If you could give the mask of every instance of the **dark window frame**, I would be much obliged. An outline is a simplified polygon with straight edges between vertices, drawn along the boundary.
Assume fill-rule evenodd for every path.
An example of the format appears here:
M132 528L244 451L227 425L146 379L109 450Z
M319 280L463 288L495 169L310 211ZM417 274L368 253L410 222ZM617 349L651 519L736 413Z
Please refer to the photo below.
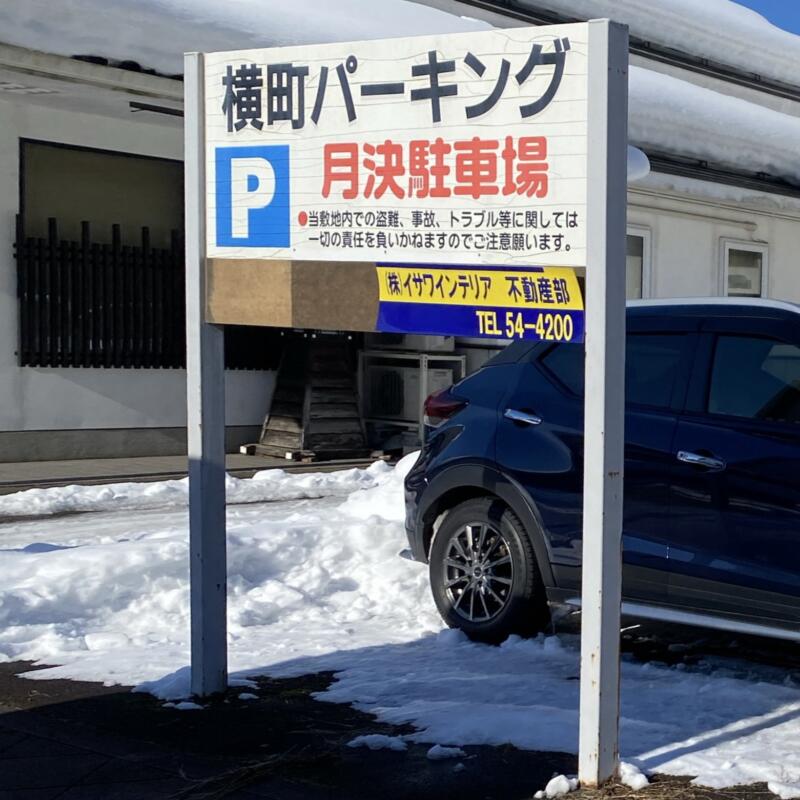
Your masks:
M33 238L25 235L25 153L27 144L42 145L55 148L179 164L180 160L23 137L19 138L19 207L14 255L17 263L17 305L19 318L16 353L20 367L38 367L183 369L185 365L185 296L182 290L185 262L181 229L174 232L171 248L149 248L147 234L143 228L141 246L122 246L117 225L112 244L91 243L89 226L85 226L81 242L66 241L59 238L57 220L50 220L49 238ZM227 369L274 370L280 365L283 329L267 327L225 326L225 357ZM158 300L147 294L155 284L151 279L159 269L163 290ZM147 307L136 306L136 300L147 297ZM152 253L156 263L147 260L145 252ZM144 280L137 268L146 270Z
M18 191L18 202L19 214L24 231L25 229L25 189L27 174L25 155L25 149L27 145L41 145L69 151L84 152L112 156L117 156L139 160L154 161L166 163L183 165L183 160L158 156L153 156L104 148L92 147L29 137L20 137L18 141L18 158L19 168Z

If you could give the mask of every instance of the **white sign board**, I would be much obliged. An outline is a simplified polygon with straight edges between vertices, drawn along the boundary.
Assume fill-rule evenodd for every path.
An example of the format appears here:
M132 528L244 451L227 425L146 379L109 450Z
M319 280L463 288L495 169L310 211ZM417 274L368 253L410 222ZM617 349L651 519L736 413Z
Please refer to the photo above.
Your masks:
M222 258L326 260L408 263L586 266L588 24L583 23L542 28L518 28L463 34L214 53L205 55L205 120L207 195L207 256Z

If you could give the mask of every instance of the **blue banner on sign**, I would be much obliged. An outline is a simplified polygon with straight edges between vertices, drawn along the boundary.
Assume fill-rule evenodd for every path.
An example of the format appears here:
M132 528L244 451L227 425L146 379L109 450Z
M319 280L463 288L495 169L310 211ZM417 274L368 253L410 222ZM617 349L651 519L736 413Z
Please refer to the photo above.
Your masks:
M384 332L431 334L500 339L528 339L559 342L582 342L584 338L584 310L556 310L492 307L477 307L459 305L392 302L380 302L376 330Z

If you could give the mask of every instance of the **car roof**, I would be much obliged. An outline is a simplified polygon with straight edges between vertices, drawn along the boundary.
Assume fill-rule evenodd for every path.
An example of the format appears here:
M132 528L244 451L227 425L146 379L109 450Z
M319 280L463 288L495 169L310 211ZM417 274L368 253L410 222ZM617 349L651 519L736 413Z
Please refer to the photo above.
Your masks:
M726 297L690 297L688 298L667 298L632 300L626 302L627 315L638 317L717 317L766 317L774 319L786 319L787 314L800 315L800 304L766 298ZM516 362L520 360L532 350L542 348L549 349L559 344L529 339L514 340L483 365L484 367Z
M674 298L631 300L626 303L628 314L647 316L651 315L710 316L735 316L784 317L788 314L800 315L800 304L766 298L730 297L693 297L691 298Z

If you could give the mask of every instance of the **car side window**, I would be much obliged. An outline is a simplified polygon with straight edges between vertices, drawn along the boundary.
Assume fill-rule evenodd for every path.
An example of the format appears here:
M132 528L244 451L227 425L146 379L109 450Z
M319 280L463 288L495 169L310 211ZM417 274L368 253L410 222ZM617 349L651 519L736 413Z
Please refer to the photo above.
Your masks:
M553 347L546 352L540 361L546 369L574 395L582 396L584 391L584 347L574 344L561 344Z
M686 334L682 333L657 334L643 333L629 333L626 338L626 402L658 408L669 408L675 384L683 355Z
M767 338L727 335L720 335L716 341L707 405L708 413L776 422L800 422L800 347Z
M626 338L626 402L660 408L668 408L683 355L685 337L683 333L654 334L637 332L628 334ZM541 360L546 369L550 372L573 394L581 396L584 392L584 349L567 343L555 346L546 352Z

